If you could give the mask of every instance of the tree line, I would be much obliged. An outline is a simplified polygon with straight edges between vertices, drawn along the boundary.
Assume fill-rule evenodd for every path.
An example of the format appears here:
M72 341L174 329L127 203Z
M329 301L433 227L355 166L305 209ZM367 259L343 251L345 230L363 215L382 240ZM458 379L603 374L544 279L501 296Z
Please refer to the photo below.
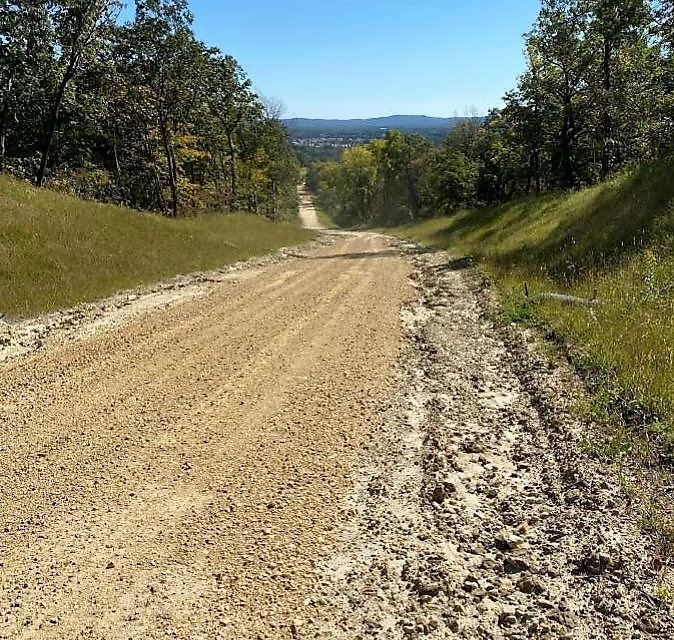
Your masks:
M383 139L345 152L339 163L314 164L308 175L309 186L318 191L321 205L344 223L403 223L421 217L447 213L460 207L490 204L534 193L573 189L597 183L629 166L671 153L674 116L674 0L543 0L536 22L525 38L526 70L503 99L503 106L452 131L442 146L436 146L418 137L389 131Z
M121 21L122 0L0 0L0 170L82 196L153 210L176 216L195 210L244 210L279 219L295 209L299 168L278 115L254 93L250 80L234 58L197 40L186 0L136 0L134 18Z

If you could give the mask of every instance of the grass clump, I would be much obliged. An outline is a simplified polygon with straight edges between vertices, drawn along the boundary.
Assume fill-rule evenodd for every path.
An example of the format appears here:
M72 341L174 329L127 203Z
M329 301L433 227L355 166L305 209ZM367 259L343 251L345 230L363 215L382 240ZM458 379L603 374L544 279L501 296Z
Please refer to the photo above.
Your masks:
M444 248L457 256L471 256L487 269L497 283L505 319L514 322L535 322L545 327L549 334L574 347L576 365L595 381L595 391L605 412L627 424L657 425L657 434L668 446L674 443L674 272L674 161L664 161L637 168L601 185L573 193L548 195L473 211L462 211L452 216L427 220L399 231L420 243ZM598 306L571 305L535 297L543 292L555 292L602 301ZM531 297L525 296L525 282Z
M211 269L312 239L313 234L290 224L277 224L260 217L242 214L226 215L205 215L175 220L111 205L92 203L46 190L38 190L25 183L6 176L0 176L0 312L15 316L23 316L69 306L108 295L118 291L182 273Z
M654 596L659 600L663 602L671 604L674 603L674 590L664 585L655 588Z
M619 433L600 439L585 436L581 441L579 445L581 450L595 458L614 460L618 460L628 454L632 453L637 445L631 437L619 432Z

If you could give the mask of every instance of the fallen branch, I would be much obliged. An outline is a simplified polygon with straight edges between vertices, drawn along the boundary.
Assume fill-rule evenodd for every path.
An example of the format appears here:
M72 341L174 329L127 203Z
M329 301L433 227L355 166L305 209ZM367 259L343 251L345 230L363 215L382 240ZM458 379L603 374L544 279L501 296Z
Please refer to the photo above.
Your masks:
M541 300L549 300L558 301L567 304L574 304L588 306L597 306L603 304L602 301L595 298L591 299L562 294L552 293L541 293L534 297L534 299Z
M596 298L596 295L591 298L585 298L564 294L545 292L530 296L529 291L528 284L524 282L524 289L526 298L533 301L549 300L561 302L567 304L572 304L588 306L598 306L603 304L603 301Z

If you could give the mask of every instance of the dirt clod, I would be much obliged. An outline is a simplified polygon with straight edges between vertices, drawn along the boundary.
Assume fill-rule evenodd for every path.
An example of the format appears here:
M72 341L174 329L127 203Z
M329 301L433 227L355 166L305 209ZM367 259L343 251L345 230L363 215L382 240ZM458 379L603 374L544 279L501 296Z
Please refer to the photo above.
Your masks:
M628 640L674 637L674 611L665 597L671 585L667 562L639 527L638 513L611 470L580 451L586 428L570 410L572 382L565 369L537 356L520 333L491 320L489 296L470 279L470 261L452 261L443 253L421 253L378 234L337 234L311 248L210 276L186 278L152 291L128 292L106 303L0 329L1 388L0 421L0 544L3 550L0 601L7 603L0 637L75 640L142 638L401 640L410 638Z

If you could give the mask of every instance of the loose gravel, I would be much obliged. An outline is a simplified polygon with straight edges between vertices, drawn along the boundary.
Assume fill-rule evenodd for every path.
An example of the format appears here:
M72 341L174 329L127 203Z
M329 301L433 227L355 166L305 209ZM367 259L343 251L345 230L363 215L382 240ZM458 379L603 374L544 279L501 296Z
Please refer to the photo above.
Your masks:
M399 308L410 295L408 263L388 239L372 234L342 237L321 248L270 261L266 266L222 274L222 278L164 292L189 291L189 295L157 307L151 291L119 307L81 318L63 332L56 326L42 346L8 360L0 371L0 638L129 640L293 637L296 618L306 618L306 594L313 591L320 561L331 547L338 525L339 506L348 486L354 459L371 420L392 390L401 343Z
M568 369L537 354L520 332L497 327L489 318L486 294L475 288L464 261L451 261L445 253L414 256L414 282L419 298L404 311L407 339L403 381L373 435L344 508L340 546L324 568L320 589L313 597L316 615L301 637L326 639L507 638L631 639L674 636L674 613L670 602L655 596L673 583L658 561L655 543L642 530L616 475L581 452L580 443L588 428L574 417L572 395L577 385Z
M581 451L588 429L572 411L579 385L568 369L541 356L522 333L491 321L489 296L472 281L469 264L440 253L421 253L374 233L326 235L316 244L208 274L197 274L46 317L3 325L0 340L0 638L119 640L316 638L324 640L443 638L637 639L674 637L674 610L663 594L674 592L668 565L640 524L615 472Z

